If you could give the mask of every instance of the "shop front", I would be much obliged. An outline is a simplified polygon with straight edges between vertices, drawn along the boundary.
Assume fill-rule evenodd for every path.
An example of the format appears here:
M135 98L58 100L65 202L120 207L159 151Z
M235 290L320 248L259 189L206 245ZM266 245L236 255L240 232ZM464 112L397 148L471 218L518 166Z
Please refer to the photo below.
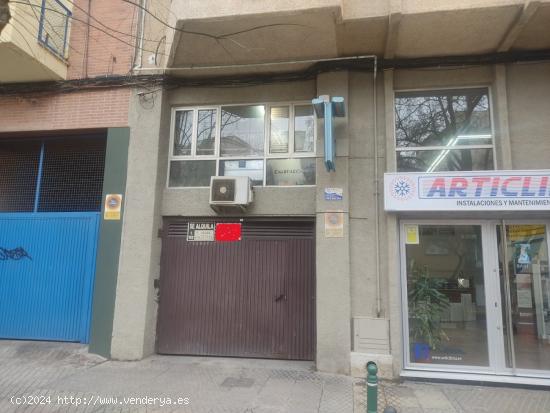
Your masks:
M548 239L550 226L549 171L485 171L481 172L417 173L385 174L385 210L399 215L401 284L403 324L403 375L450 378L467 378L475 380L520 381L526 382L550 378L550 284Z

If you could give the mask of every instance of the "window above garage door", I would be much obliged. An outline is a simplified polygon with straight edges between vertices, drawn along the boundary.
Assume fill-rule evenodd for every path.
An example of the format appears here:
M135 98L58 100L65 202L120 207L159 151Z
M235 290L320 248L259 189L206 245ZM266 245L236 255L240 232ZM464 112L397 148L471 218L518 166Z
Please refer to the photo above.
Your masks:
M168 180L168 187L208 187L211 176L250 176L253 185L280 186L315 185L315 119L311 103L288 103L174 108L172 114L169 175Z

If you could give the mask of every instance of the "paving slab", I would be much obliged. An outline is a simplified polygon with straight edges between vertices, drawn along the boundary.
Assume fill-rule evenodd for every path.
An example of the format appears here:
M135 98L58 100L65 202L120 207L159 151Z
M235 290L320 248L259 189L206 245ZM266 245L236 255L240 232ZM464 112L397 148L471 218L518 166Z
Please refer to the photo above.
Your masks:
M155 355L140 361L128 362L107 360L87 353L87 347L75 344L14 341L4 340L0 342L0 412L149 412L224 413L302 413L335 412L350 413L354 411L353 387L356 381L350 377L316 372L312 362L293 362L270 360L165 356ZM30 399L43 404L28 404Z
M366 388L364 380L343 376L316 372L313 363L271 360L169 356L155 355L140 361L128 362L107 360L88 353L86 346L78 344L0 340L0 412L32 412L149 413L153 412L172 413L366 413ZM393 406L401 413L550 413L550 391L544 390L433 383L380 381L379 386L379 413L387 406Z

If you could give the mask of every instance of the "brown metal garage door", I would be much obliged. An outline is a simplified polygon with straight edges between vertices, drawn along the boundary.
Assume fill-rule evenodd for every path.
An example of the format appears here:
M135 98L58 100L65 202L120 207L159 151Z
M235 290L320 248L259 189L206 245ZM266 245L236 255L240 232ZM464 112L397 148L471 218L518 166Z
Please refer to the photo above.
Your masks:
M307 360L313 360L315 355L315 249L314 220L307 219L279 221L258 219L242 221L242 240L235 242L187 242L187 222L213 222L215 220L166 218L164 224L157 345L157 351L163 354L212 355ZM239 219L222 219L215 222L240 222Z

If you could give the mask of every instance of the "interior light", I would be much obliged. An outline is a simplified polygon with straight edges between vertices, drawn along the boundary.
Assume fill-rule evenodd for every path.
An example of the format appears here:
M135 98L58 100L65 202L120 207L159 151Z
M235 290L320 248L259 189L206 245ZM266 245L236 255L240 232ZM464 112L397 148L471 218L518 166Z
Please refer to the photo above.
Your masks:
M446 147L452 147L456 146L457 142L460 140L486 139L491 139L493 135L487 134L473 134L469 135L458 135L447 144ZM436 168L451 151L447 149L442 151L435 159L427 170L427 172L433 172Z

